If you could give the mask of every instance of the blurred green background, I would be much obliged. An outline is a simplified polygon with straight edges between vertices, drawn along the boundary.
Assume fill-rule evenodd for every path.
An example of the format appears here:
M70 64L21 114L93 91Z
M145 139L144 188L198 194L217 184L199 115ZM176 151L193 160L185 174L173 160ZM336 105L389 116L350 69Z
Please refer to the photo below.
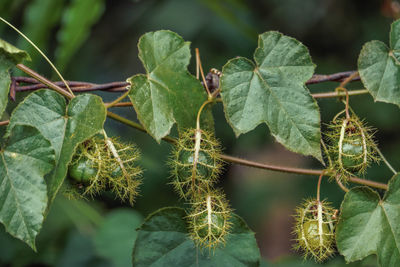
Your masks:
M148 31L167 29L174 31L192 43L192 52L196 46L200 51L204 69L221 68L230 58L241 55L251 58L257 43L257 34L274 29L300 40L309 48L313 60L317 65L316 73L325 74L356 69L358 53L365 42L375 39L387 42L390 25L393 19L388 1L368 0L347 1L343 0L141 0L0 0L0 15L14 24L36 43L53 60L63 73L66 79L99 83L123 80L144 70L137 56L137 42L140 36ZM166 163L171 147L165 143L158 144L149 136L119 123L107 119L106 128L110 136L121 136L122 140L136 143L142 152L141 165L144 171L141 193L133 209L115 200L113 195L104 194L92 201L70 201L59 195L37 240L38 253L34 253L24 244L6 233L0 225L0 266L130 266L130 255L136 235L135 230L146 216L162 207L183 205L168 183L169 175ZM278 173L231 165L226 167L220 185L225 191L236 213L243 217L255 232L263 259L262 266L316 266L291 250L293 236L291 234L293 209L305 198L315 196L317 177ZM323 168L315 160L289 152L273 140L265 124L236 139L225 119L220 103L213 108L217 136L222 142L225 153L261 162L298 167ZM351 98L351 105L359 116L378 129L376 138L382 151L396 169L400 169L399 149L400 110L394 105L373 102L372 97L364 95ZM0 37L28 51L34 60L28 66L49 77L56 78L47 63L19 36L4 25L0 25ZM318 100L323 123L328 123L333 116L344 107L335 99ZM336 184L323 181L322 196L339 208L343 193ZM367 178L385 182L392 176L382 163L369 169ZM309 87L312 92L332 91L338 83L326 83ZM114 112L136 121L136 116L132 108L113 108ZM375 266L374 256L350 266ZM328 266L344 266L343 258L338 256L324 265ZM100 93L107 102L118 96L114 93ZM16 102L9 104L8 113L25 95L19 93ZM351 89L362 89L362 84L358 82L351 85ZM191 70L196 66L192 59ZM15 69L13 75L21 75Z

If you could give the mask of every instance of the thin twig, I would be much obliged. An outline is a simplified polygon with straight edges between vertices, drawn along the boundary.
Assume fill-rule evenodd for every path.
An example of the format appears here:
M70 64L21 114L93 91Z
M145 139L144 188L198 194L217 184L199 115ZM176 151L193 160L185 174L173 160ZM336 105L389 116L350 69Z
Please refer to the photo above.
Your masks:
M91 83L87 82L73 81L66 81L71 88L72 92L80 92L101 90L113 92L126 92L126 87L130 84L125 81L120 81L102 84ZM356 72L357 71L348 71L344 72L341 72L328 75L315 74L306 84L313 84L327 82L332 81L337 82L341 82ZM24 83L32 85L17 86L16 91L25 91L36 90L48 87L44 84L42 84L36 80L28 77L16 76L12 78L18 83ZM339 95L334 92L329 93L314 94L314 98L319 98L338 97ZM365 94L369 91L363 90L349 91L350 96L351 95ZM65 86L62 82L58 81L53 83L63 88ZM360 77L356 77L351 80L356 82Z
M32 77L36 79L50 88L65 96L70 99L71 99L75 96L74 95L55 84L53 82L42 76L26 66L22 64L18 64L15 66L21 70Z
M317 202L320 203L320 191L322 178L324 175L324 171L322 172L321 173L318 180L317 187Z
M8 125L10 121L8 120L4 120L6 121L0 121L0 126Z
M344 92L340 91L332 91L334 92L318 93L312 94L313 97L317 99L318 98L329 98L340 97L344 97L346 94ZM360 89L358 90L352 90L348 91L348 95L351 96L367 94L370 92L366 89Z
M328 82L332 81L337 82L341 82L352 75L358 71L348 71L344 72L341 72L327 75L315 74L314 74L312 78L305 83L307 84L315 84L324 82ZM360 80L360 77L353 77L351 81L356 81Z
M339 177L339 175L336 175L335 178L337 183L342 190L347 193L349 190L340 180Z

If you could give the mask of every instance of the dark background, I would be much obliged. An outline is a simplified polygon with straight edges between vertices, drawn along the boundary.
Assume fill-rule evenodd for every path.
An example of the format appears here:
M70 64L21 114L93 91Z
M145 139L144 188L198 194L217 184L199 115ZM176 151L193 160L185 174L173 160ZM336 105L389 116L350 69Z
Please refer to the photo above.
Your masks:
M60 59L60 39L60 30L68 19L66 15L68 8L76 1L60 0L0 0L0 15L10 21L41 47L62 71L66 79L99 83L123 80L144 70L137 56L137 42L140 36L149 31L167 29L174 31L192 43L191 48L199 47L204 69L208 70L213 67L219 69L232 57L243 56L250 58L257 45L257 35L265 31L276 30L300 40L308 47L314 62L317 66L316 73L325 74L356 69L358 55L364 42L377 39L388 43L390 24L395 16L386 1L370 0L347 1L343 0L266 0L262 1L228 0L131 0L97 1L103 8L87 35L80 38L81 44L66 58ZM136 143L142 152L141 165L144 170L141 196L137 198L134 210L114 199L113 195L105 194L92 201L69 201L60 195L53 207L37 240L38 253L34 253L24 244L5 233L4 227L0 225L0 265L9 266L124 266L129 264L129 252L118 256L121 261L115 259L117 253L106 253L98 247L99 228L110 233L128 223L119 218L105 226L111 215L119 211L128 213L137 226L128 227L129 240L115 240L106 250L122 251L121 244L134 244L134 228L138 226L142 218L162 207L183 205L168 183L169 175L166 163L171 147L165 143L158 144L149 136L119 123L107 119L106 129L110 136L121 136L122 140ZM291 250L292 215L296 206L305 198L315 196L317 177L273 172L232 165L227 165L219 185L225 190L235 212L244 218L256 235L265 266L315 266L312 262L302 261L301 256ZM289 152L273 140L266 125L261 125L251 132L236 138L225 119L221 105L214 108L216 134L223 144L225 153L261 162L300 167L323 168L313 159ZM352 97L350 103L358 115L377 129L376 138L380 148L396 169L400 169L399 149L400 141L397 134L400 129L400 110L392 104L374 103L371 96L364 95ZM34 60L27 65L45 75L55 78L47 63L23 40L10 29L0 24L0 38L28 50ZM328 123L336 113L343 109L343 105L335 99L318 100L323 123ZM324 181L322 185L322 198L327 198L338 209L344 194L336 184ZM385 182L391 177L391 172L382 164L369 169L367 178ZM309 86L311 92L333 91L337 83L331 83ZM113 111L133 120L137 118L132 108L115 108ZM339 256L325 264L329 266L344 266L343 258ZM375 266L375 261L372 257L351 266ZM106 102L116 98L116 93L101 93ZM349 87L355 89L363 89L362 83L356 82ZM19 100L9 105L9 113ZM19 93L17 98L21 100L25 94ZM190 68L194 70L195 63L193 59ZM15 69L13 75L21 75Z

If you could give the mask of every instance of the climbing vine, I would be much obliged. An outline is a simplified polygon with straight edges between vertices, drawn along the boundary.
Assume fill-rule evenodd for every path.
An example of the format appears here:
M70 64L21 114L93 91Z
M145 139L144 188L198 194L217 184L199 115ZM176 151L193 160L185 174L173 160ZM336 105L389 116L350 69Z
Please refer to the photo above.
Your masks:
M392 24L389 46L379 41L368 42L362 47L358 61L358 70L327 75L314 74L315 66L306 47L297 40L275 31L270 31L260 34L253 58L237 57L227 61L221 71L214 69L204 74L198 49L196 52L197 72L194 76L188 71L191 55L190 43L174 32L164 30L145 33L138 42L139 56L146 73L127 77L126 81L101 84L65 80L52 63L42 54L55 70L61 81L54 82L22 64L31 56L4 40L0 40L0 115L4 113L8 100L20 92L30 92L12 112L10 119L0 123L7 130L2 142L0 168L0 220L8 233L28 244L35 251L35 241L56 195L62 193L72 198L94 199L102 191L112 191L117 198L134 206L135 201L140 201L139 190L141 183L146 183L146 177L138 163L140 152L136 145L121 142L115 137L109 137L104 128L105 119L112 119L147 133L157 142L171 142L170 175L165 177L165 186L172 186L185 205L185 209L169 207L156 211L147 218L139 229L133 253L133 266L148 266L157 261L166 267L172 262L179 266L209 264L259 266L260 256L254 234L242 219L234 213L222 189L217 187L219 177L231 163L269 170L319 177L316 184L316 197L304 201L294 213L293 238L296 242L295 249L318 262L323 262L337 253L342 254L347 262L354 262L376 253L380 266L397 266L400 261L400 181L397 173L380 151L374 137L375 129L365 123L351 106L351 95L369 94L377 101L400 105L399 63L400 25L399 19ZM223 105L226 119L236 136L248 133L261 124L266 124L275 140L291 151L317 159L321 164L321 169L305 169L279 166L251 161L224 154L214 130L214 120L211 110L214 105ZM344 109L330 120L326 131L321 132L321 122L318 98L337 98ZM321 180L326 178L338 185L338 189L347 192L340 207L334 207L321 196ZM386 184L364 179L371 162L382 162L395 174ZM334 80L340 84L330 92L311 94L306 85ZM139 123L108 111L113 107L134 108ZM104 103L102 98L91 93L98 90L116 92L118 96L111 103ZM358 90L347 90L348 84L359 79L366 88ZM15 67L23 71L27 76L11 76L9 71ZM178 130L177 136L169 135L174 124ZM1 19L27 39L24 35L6 21Z

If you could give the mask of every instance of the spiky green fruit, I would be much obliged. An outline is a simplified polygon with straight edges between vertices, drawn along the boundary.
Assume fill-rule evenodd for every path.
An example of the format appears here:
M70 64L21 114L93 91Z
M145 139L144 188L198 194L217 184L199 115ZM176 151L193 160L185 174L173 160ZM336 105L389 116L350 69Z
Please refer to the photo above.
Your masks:
M137 148L133 145L129 144L125 144L114 139L94 137L79 145L69 167L69 177L83 184L79 189L83 189L82 196L88 195L93 196L110 188L122 201L128 201L132 205L135 197L138 193L138 187L141 183L139 178L142 170L137 165L140 154Z
M225 244L225 238L229 233L231 225L230 221L231 215L231 210L224 195L219 191L210 191L202 195L197 196L192 205L192 209L188 216L190 223L190 234L195 243L201 248L215 249L219 244Z
M334 233L336 222L336 218L335 211L328 203L319 201L314 199L305 201L302 206L297 209L296 216L296 221L294 229L294 233L296 236L296 243L294 249L304 251L304 258L313 258L318 262L324 261L335 253L335 233Z
M225 219L223 215L214 213L210 214L204 213L197 218L196 217L196 222L199 226L197 233L200 238L205 238L210 234L214 236L215 238L219 238L224 234ZM200 226L203 225L203 227Z
M346 182L351 175L364 173L363 172L368 168L372 161L376 161L378 160L375 155L376 145L373 139L373 132L371 128L365 126L363 122L359 120L357 116L354 114L348 118L337 118L329 125L330 131L326 134L329 139L329 154L332 159L333 166L331 166L333 176L337 176L341 181Z
M222 161L219 156L221 152L219 144L212 134L205 131L193 129L189 129L187 132L182 133L172 153L169 164L171 168L172 180L173 178L172 184L180 196L186 199L193 197L197 193L205 191L215 183L221 170L222 165Z
M329 232L330 232L329 228L327 224L322 224L321 231L322 237L320 237L320 235L319 230L320 230L319 226L318 221L306 221L303 226L304 236L305 236L310 247L315 248L319 247L322 241L322 244L326 244L329 240Z
M87 158L80 158L80 159L72 163L69 167L68 171L69 173L69 177L76 181L76 182L86 184L90 183L91 180L95 179L95 178L98 173L98 169L95 162Z

